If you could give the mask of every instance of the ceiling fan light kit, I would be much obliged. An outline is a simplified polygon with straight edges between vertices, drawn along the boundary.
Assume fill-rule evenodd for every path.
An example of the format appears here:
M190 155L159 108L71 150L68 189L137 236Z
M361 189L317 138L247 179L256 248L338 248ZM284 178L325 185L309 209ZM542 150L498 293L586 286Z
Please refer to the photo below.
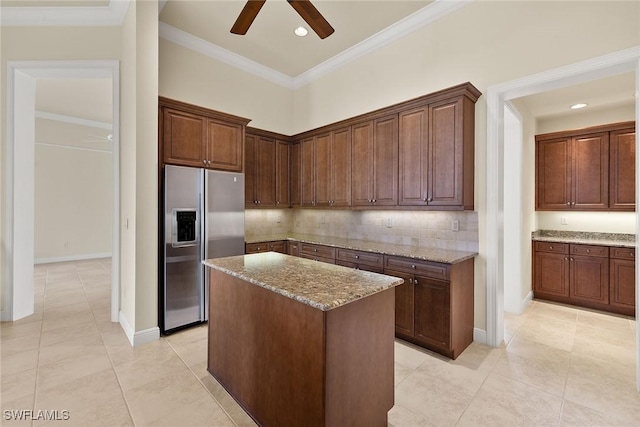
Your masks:
M334 32L333 28L313 5L309 0L286 0L296 11L318 36L322 39L326 38ZM245 35L262 7L266 0L248 0L240 14L231 29L231 33L241 35Z

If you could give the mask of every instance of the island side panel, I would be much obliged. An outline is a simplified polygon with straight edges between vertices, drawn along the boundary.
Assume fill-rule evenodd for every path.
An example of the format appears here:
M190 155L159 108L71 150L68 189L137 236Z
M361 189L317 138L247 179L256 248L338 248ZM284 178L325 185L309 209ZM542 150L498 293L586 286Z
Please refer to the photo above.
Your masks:
M394 365L395 289L391 288L384 291L326 312L327 325L326 338L326 372L327 426L350 426L387 427L387 414L394 404Z
M453 265L451 271L451 320L452 324L451 331L452 347L451 356L455 360L473 341L474 317L474 259L469 259L460 263Z
M259 424L266 427L290 425L324 426L324 312L222 272L211 269L210 276L208 370L255 420Z

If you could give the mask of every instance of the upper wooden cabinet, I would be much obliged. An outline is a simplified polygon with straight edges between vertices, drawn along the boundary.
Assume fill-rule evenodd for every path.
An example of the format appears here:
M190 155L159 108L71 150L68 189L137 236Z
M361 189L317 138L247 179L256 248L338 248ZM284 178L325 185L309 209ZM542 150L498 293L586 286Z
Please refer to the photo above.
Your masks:
M161 97L159 97L160 127L159 136L163 163L238 172L243 170L243 144L245 127L250 120Z
M602 210L635 210L635 133L632 121L619 124L608 125L574 131L560 132L536 136L536 210L579 210L583 211Z
M357 206L390 206L397 205L398 197L398 115L391 115L352 126L352 205Z
M289 155L289 142L277 138L281 135L255 129L249 129L246 134L245 141L245 208L272 207L290 207L289 188L289 170L290 166Z
M329 132L302 140L300 144L301 204L305 206L350 206L351 164L351 129L347 128L333 130Z
M456 207L466 209L473 209L474 185L474 101L464 95L453 99L448 99L400 113L399 144L399 206L409 206Z

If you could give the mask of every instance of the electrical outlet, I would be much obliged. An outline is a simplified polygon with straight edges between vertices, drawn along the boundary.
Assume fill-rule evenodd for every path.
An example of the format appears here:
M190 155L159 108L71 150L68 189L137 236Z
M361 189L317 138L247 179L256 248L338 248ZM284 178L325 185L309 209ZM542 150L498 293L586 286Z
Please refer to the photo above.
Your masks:
M386 227L391 228L392 228L392 218L387 218L386 221Z
M281 215L278 215L277 218L277 223L281 223L282 222L282 218Z
M455 219L451 221L451 230L456 232L459 231L459 220Z
M561 224L564 225L568 225L568 221L567 217L561 217Z
M325 217L323 214L321 217L321 224L325 224Z

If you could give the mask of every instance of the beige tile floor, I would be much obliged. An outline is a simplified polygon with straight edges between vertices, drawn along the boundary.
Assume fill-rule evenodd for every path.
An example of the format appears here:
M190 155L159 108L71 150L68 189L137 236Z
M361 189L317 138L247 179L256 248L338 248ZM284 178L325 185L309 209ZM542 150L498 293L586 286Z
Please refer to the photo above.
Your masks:
M36 313L18 322L0 324L1 425L129 426L255 426L253 422L224 390L206 371L206 326L190 329L132 349L119 325L109 322L110 290L110 262L105 260L35 266ZM400 341L396 342L395 379L395 405L389 414L389 426L640 426L640 398L635 388L635 320L535 301L522 316L506 315L506 345L496 349L473 343L455 362ZM7 421L5 410L49 410L67 411L71 419L64 421Z

